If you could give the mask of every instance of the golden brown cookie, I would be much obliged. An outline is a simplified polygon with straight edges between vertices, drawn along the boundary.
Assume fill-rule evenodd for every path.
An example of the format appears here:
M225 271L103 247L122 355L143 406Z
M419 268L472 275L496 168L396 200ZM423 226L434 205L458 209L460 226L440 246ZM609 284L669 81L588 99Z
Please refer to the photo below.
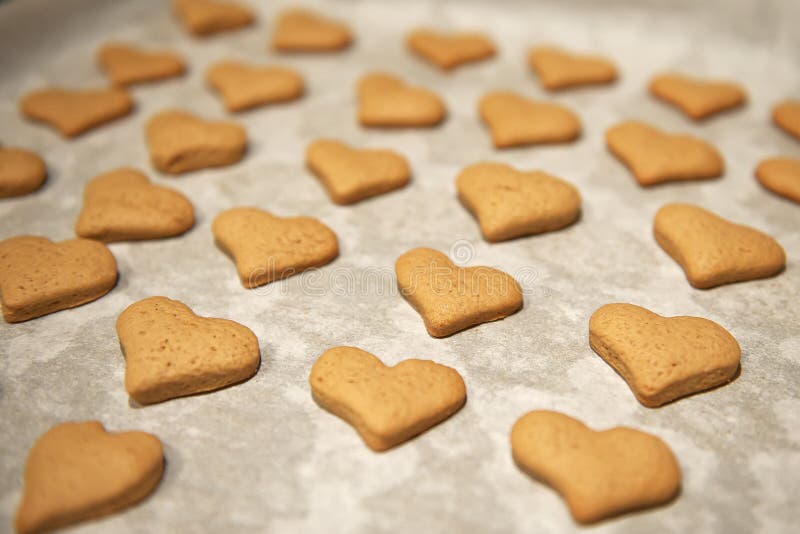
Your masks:
M455 369L427 360L407 359L389 368L373 355L355 347L340 346L328 350L319 357L312 367L309 379L314 399L322 407L352 425L370 448L376 451L383 451L406 441L450 417L462 407L466 400L466 389L463 379Z
M22 148L0 147L0 198L13 197L28 194L41 188L47 176L47 169L44 161L36 153Z
M84 190L84 205L76 223L75 231L78 236L106 242L163 238L182 234L194 225L194 210L188 199L181 193L172 189L155 185L141 172L130 168L121 168L101 174L87 183Z
M740 85L732 82L699 79L677 74L668 73L656 76L650 83L650 92L659 99L679 108L689 117L696 120L702 119L726 110L732 109L743 105L747 98L746 92Z
M608 363L628 384L635 396L643 405L653 408L683 397L730 382L738 371L741 351L736 339L725 329L713 321L696 317L663 317L644 308L630 304L615 303L604 305L592 314L589 324L589 339L592 349Z
M33 91L24 95L19 104L21 113L29 119L47 123L55 128L65 137L74 137L86 131L129 114L133 108L133 100L123 89L115 88L92 90L80 90L53 88Z
M444 119L446 112L443 101L433 92L426 89L408 85L395 76L382 73L374 73L363 76L359 81L357 90L359 104L358 119L362 126L389 127L435 126Z
M395 267L398 286L403 296L421 316L429 334L434 337L444 337L481 323L499 320L520 310L523 304L522 289L513 277L497 269L486 267L458 267L444 253L428 248L415 248L398 257Z
M63 423L53 427L39 438L31 449L25 466L23 495L15 520L15 530L22 534L29 534L47 532L90 519L108 515L138 503L154 491L161 479L164 468L163 446L157 436L139 431L116 433L108 433L99 421Z
M472 32L442 32L425 28L421 28L411 32L407 37L406 44L411 51L426 60L444 70L449 70L463 64L480 61L495 56L495 47L491 40L482 33Z
M539 46L531 49L528 56L528 63L531 69L535 71L543 87L548 90L557 90L579 86L611 83L617 79L617 70L612 62L602 56L576 54L555 46Z
M581 198L577 189L568 182L540 171L521 172L506 164L485 162L468 166L456 177L456 187L460 201L478 220L483 236L487 241L496 242L560 229L574 222L580 213Z
M255 66L233 61L223 61L213 64L206 72L206 80L221 96L227 109L234 112L250 109L267 104L288 101L299 98L303 94L304 88L303 79L296 70L282 67L265 67Z
M338 240L333 231L316 219L309 217L278 217L257 208L241 207L227 210L219 214L212 223L212 231L218 246L234 260L241 283L245 288L253 288L300 273L306 270L327 264L338 256Z
M175 110L159 112L149 119L146 125L146 138L152 163L159 171L170 174L179 174L190 171L212 167L218 167L230 165L242 159L246 150L247 142L247 134L243 127L235 123L226 121L206 121L187 112Z
M763 186L769 190L779 195L794 201L800 204L800 160L784 157L768 158L760 162L756 170L756 176L759 182Z
M486 94L479 102L479 115L490 128L494 147L501 148L546 143L557 143L573 141L578 137L581 131L581 124L577 115L567 108L556 103L535 101L511 91L493 91Z
M692 286L703 289L731 283L769 277L782 272L787 259L784 250L775 239L750 227L732 223L698 206L690 204L673 203L664 206L656 213L654 221L654 235L657 242L684 270L687 278Z
M348 47L352 40L352 35L349 29L344 24L307 9L294 8L283 11L278 17L272 39L272 47L276 50L282 52L324 52L337 51Z
M146 51L125 43L111 42L103 45L98 51L97 60L111 82L116 85L123 86L137 83L154 81L179 76L185 72L185 64L182 58L176 53L167 51Z
M641 186L649 186L666 182L716 178L724 172L724 162L719 152L713 145L693 136L666 133L644 123L636 121L624 121L608 129L605 135L606 143L610 151L625 164Z
M11 323L23 321L90 302L103 296L115 286L118 274L116 262L110 250L100 242L84 239L73 239L55 243L46 238L33 236L19 236L0 241L0 300L5 321Z
M306 150L306 164L322 183L333 201L338 204L349 204L403 187L409 182L410 170L405 157L393 151L382 149L356 149L335 140L321 139L311 143Z
M240 3L227 0L172 0L174 10L187 30L197 36L206 36L225 31L233 30L250 25L255 19L254 13L247 7Z
M670 448L658 437L628 427L617 427L603 431L594 431L578 420L554 411L539 410L529 412L516 421L511 431L511 445L513 458L522 471L553 488L566 502L574 519L581 523L592 523L627 512L665 504L677 496L681 482L680 466Z
M794 137L800 140L800 100L785 100L774 107L772 113L772 117L775 124Z
M178 301L158 296L144 299L127 307L117 319L116 329L126 362L125 387L131 398L140 404L151 404L189 395L216 390L247 380L257 372L260 364L260 352L257 338L251 330L236 322L224 319L198 317L188 306Z

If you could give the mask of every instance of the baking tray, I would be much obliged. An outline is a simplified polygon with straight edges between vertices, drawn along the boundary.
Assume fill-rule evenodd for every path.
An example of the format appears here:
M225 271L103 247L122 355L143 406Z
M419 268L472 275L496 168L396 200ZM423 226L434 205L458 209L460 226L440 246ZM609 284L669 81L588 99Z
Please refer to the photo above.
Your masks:
M60 239L72 237L84 182L101 172L128 164L144 170L158 183L182 190L196 206L197 226L179 239L110 245L121 271L117 288L94 303L20 324L0 324L0 531L8 529L19 498L24 460L33 441L55 423L99 418L110 430L139 429L157 434L166 444L167 469L158 491L140 505L110 517L78 526L73 532L567 532L578 529L557 494L523 475L512 463L508 438L512 422L530 409L551 408L576 416L595 428L628 425L661 436L676 453L684 475L682 495L666 507L600 523L591 532L776 532L793 530L800 521L796 499L800 494L799 297L800 207L762 190L752 176L758 160L775 155L800 156L800 145L769 122L770 107L780 99L800 95L800 4L795 1L427 1L304 1L305 5L347 20L358 36L354 47L341 54L277 56L266 49L272 22L288 1L249 2L260 13L256 26L203 40L188 36L161 1L23 0L0 4L0 142L38 150L47 161L51 175L40 193L0 202L0 238L25 233ZM130 405L123 385L124 362L114 330L115 317L130 303L155 294L187 302L198 314L233 319L250 327L259 337L264 364L253 379L222 391L139 408ZM314 404L306 381L311 364L327 347L354 344L392 364L409 357L430 358L460 370L468 386L468 404L452 419L404 445L380 455L367 450L351 427ZM602 303L633 302L663 314L705 316L727 327L743 346L741 376L730 385L653 410L639 405L623 381L588 346L588 318ZM239 165L172 178L158 175L150 166L142 132L145 119L161 109L180 106L212 119L229 116L203 82L205 65L222 58L291 65L305 75L308 92L302 100L234 116L248 130L251 149ZM93 62L96 47L110 38L175 49L187 57L191 70L185 78L133 88L135 114L70 141L21 118L15 106L24 91L46 85L91 86L106 83ZM442 339L429 338L419 317L394 288L393 263L401 253L418 245L458 253L471 265L492 265L517 276L525 289L525 308L514 316ZM671 201L691 201L772 234L783 245L790 260L779 277L703 291L690 288L678 266L656 244L650 233L654 211ZM462 167L480 160L502 161L524 169L541 169L576 183L584 199L581 221L562 231L490 246L482 240L474 220L455 199L454 178ZM249 291L240 287L232 262L214 247L209 224L218 211L253 204L282 215L307 214L318 217L338 233L342 256L320 271ZM723 179L642 189L604 147L603 134L608 126L627 118L643 119L669 131L686 131L712 141L724 153L727 169ZM348 207L335 206L303 165L304 146L323 135L360 145L396 149L409 159L414 176L408 188ZM577 143L495 151L475 111L479 96L497 87L567 104L580 114L585 130ZM442 94L450 114L440 128L387 131L362 129L355 122L354 83L361 74L374 69L390 70ZM646 83L655 72L670 69L741 81L751 98L744 108L697 124L647 95ZM545 95L524 63L527 46L545 41L608 55L617 62L622 78L613 86ZM444 74L410 55L403 46L404 33L418 25L486 30L500 48L496 59Z

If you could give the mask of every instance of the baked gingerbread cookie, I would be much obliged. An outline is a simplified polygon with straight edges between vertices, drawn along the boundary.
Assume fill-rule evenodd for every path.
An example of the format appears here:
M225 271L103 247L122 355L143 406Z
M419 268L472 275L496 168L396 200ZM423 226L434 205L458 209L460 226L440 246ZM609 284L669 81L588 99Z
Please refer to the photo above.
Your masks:
M355 347L340 346L328 350L319 357L312 367L309 379L313 397L320 406L352 425L371 449L381 452L404 442L445 420L459 410L466 403L466 387L461 375L454 369L429 360L407 359L391 367L385 365L374 355Z
M800 100L786 100L777 104L772 111L772 118L775 124L791 135L800 140Z
M703 119L724 111L738 107L744 104L747 99L746 91L738 84L727 81L700 79L674 73L659 74L651 80L649 88L651 93L659 99L680 109L689 117L695 120Z
M396 76L383 73L373 73L363 76L358 83L358 119L361 125L375 127L394 127L435 126L444 119L446 112L444 103L434 92L418 87L408 85Z
M157 170L169 174L179 174L200 169L230 165L242 159L247 148L247 135L245 129L236 123L225 121L207 121L185 111L170 110L157 113L146 122L146 138L152 163Z
M25 466L22 498L15 519L15 530L21 534L44 533L117 512L143 500L155 490L161 480L164 469L164 456L162 442L154 435L139 431L115 433L108 433L99 421L65 423L54 426L37 440L31 449Z
M694 287L704 289L726 284L769 277L779 273L785 268L786 258L784 250L775 239L751 227L732 223L696 205L679 203L672 203L660 208L654 218L654 236L659 245L682 267L690 284Z
M21 113L29 119L46 123L57 129L63 136L73 137L91 129L129 114L133 108L133 100L123 89L117 88L90 90L80 90L56 88L31 91L22 97L19 106Z
M240 3L229 0L172 0L173 9L187 30L197 36L206 36L247 26L254 22L255 16L251 9Z
M350 204L403 187L408 183L410 175L409 165L403 156L391 150L383 149L356 149L333 139L320 139L311 143L306 150L306 164L322 183L333 202L344 205Z
M87 183L84 190L84 204L75 226L75 231L78 236L106 242L154 239L179 235L190 229L194 223L194 210L189 200L181 193L172 189L152 184L145 174L131 168L121 168L101 174Z
M656 436L627 427L617 427L603 431L594 431L577 419L555 411L538 410L529 412L516 421L511 430L511 446L513 459L523 472L553 488L566 502L574 519L583 524L592 523L627 512L658 506L669 502L677 496L681 483L681 472L677 461L669 446Z
M528 55L528 63L530 67L537 75L544 88L551 91L581 86L613 83L617 78L617 69L611 61L601 56L577 54L555 46L542 45L532 48Z
M779 195L798 203L800 203L800 160L786 157L776 157L764 160L760 162L756 170L756 177L760 184L767 189Z
M26 149L0 146L0 198L6 198L29 194L41 188L47 176L47 170L45 162L35 153Z
M352 41L352 35L348 27L342 23L310 10L298 8L284 10L278 17L272 39L272 48L280 52L334 52L348 47Z
M218 246L234 260L241 283L246 288L255 288L329 263L338 256L338 241L335 232L313 217L278 217L255 207L239 207L222 212L212 222L212 231Z
M127 307L117 319L116 328L120 344L126 359L125 388L131 398L141 405L157 403L171 399L220 389L246 380L256 374L260 364L260 352L257 338L251 330L236 322L224 319L199 317L185 303L158 296L144 299Z
M299 98L303 94L304 88L303 78L295 69L281 67L261 67L233 61L223 61L213 64L206 72L206 82L219 93L228 111L236 112L250 109L268 104L289 101Z
M488 267L458 267L444 254L431 248L415 248L400 256L395 265L398 287L403 296L421 316L428 332L433 337L444 337L476 325L505 318L521 309L523 305L522 289L513 277L500 270Z
M728 383L734 378L739 368L741 349L735 338L719 324L703 318L682 316L678 317L663 317L642 307L630 304L616 303L604 305L594 312L589 320L589 339L591 348L626 381L636 397L643 405L653 408L683 397Z
M422 28L412 31L406 38L407 47L414 53L443 70L449 70L464 64L475 62L490 58L495 55L495 47L491 40L484 34L477 32L442 32L426 28Z
M709 143L690 135L666 133L639 121L624 121L608 129L605 135L606 143L610 151L625 164L641 186L649 186L667 182L716 178L724 172L724 161L718 150Z
M578 116L566 107L556 103L535 101L511 91L493 91L486 94L479 102L478 110L481 117L491 130L492 140L496 148L502 148L547 143L558 143L574 141L581 133L581 124Z
M11 323L20 322L58 311L74 307L96 300L110 291L117 283L117 265L113 255L105 245L97 241L85 239L73 239L55 243L44 237L28 236L19 236L0 241L0 300L5 321Z
M173 52L167 51L145 51L135 46L126 43L116 42L105 43L97 52L97 61L112 83L119 86L125 86L138 83L155 81L180 76L185 72L185 63L181 56Z
M456 177L456 187L460 201L478 220L483 236L487 241L496 242L557 230L572 224L579 217L581 200L578 190L570 183L540 171L521 172L506 164L485 162L468 166Z

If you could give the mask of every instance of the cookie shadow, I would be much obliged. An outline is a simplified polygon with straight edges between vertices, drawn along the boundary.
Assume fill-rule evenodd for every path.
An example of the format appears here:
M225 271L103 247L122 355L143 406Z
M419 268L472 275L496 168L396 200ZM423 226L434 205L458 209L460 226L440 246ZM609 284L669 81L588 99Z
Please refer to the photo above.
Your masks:
M231 388L245 383L256 378L259 374L264 364L264 352L259 344L259 361L254 371L251 375L240 380L214 389L188 394L179 395L154 402L144 404L140 403L129 395L128 400L128 407L135 410L144 409L150 406L163 404L172 401L185 398L201 397L213 394L219 391ZM125 360L125 350L120 342L120 350Z
M622 509L600 519L588 523L581 522L574 518L564 495L537 475L518 462L512 451L512 461L519 470L536 482L542 485L559 496L573 520L579 527L586 528L591 528L601 526L606 524L610 521L631 517L637 517L670 507L681 495L683 491L683 485L681 481L676 489L675 493L667 500L661 503L634 509Z

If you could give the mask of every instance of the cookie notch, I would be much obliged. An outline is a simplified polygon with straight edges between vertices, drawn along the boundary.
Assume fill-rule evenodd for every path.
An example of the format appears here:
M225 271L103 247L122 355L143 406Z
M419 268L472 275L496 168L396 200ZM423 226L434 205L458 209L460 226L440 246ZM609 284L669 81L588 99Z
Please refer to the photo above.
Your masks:
M401 255L395 265L398 287L402 295L421 316L428 332L433 337L445 337L479 324L502 319L520 310L523 305L522 289L513 277L500 270L488 267L458 267L444 254L431 248L415 248Z
M448 71L465 64L479 62L495 56L495 46L487 36L478 32L442 32L427 28L420 28L411 32L406 39L406 45L409 50L421 58L443 70Z
M144 299L128 306L119 316L116 322L116 330L126 361L125 388L132 399L141 405L154 404L181 397L214 391L244 382L256 374L260 365L260 352L258 340L250 329L231 320L197 316L185 303L158 296Z
M227 210L219 214L212 223L212 230L217 246L234 261L241 284L246 288L251 289L301 273L306 270L328 264L338 256L338 240L335 233L323 223L312 217L279 217L260 209L251 207L240 207Z
M338 141L330 139L320 139L311 143L306 150L306 165L323 185L332 201L337 204L348 205L404 187L410 180L410 170L406 159L395 151L384 149L356 149Z
M46 238L37 236L16 236L0 242L0 300L5 321L11 323L21 322L59 311L79 306L98 299L113 289L117 282L118 275L116 262L112 253L105 245L97 241L78 238L55 243Z
M627 427L616 427L603 431L594 431L577 419L554 411L536 410L523 415L512 427L510 439L513 459L523 472L553 488L565 501L574 519L581 524L590 524L628 512L664 505L676 498L680 491L681 473L677 460L668 445L656 436Z
M608 85L617 80L617 69L611 61L601 56L577 54L557 46L547 45L542 45L533 48L529 51L528 58L529 67L536 73L543 87L549 91L556 91L570 88L593 85Z
M662 249L682 267L689 282L695 288L706 289L726 284L771 277L783 271L786 263L786 255L780 244L772 237L748 226L732 223L696 205L679 203L671 203L660 208L654 218L653 232L655 239Z
M92 519L112 514L142 501L156 489L162 477L164 469L163 445L157 437L151 434L137 431L116 433L108 433L99 421L59 424L40 436L31 449L25 466L23 495L15 518L15 530L21 534L31 534L50 531Z
M580 215L581 198L577 189L568 182L540 171L521 172L506 164L484 162L468 166L456 177L456 186L459 200L478 221L484 239L490 242L498 242L562 229L574 223Z
M724 161L720 153L713 145L691 135L665 133L658 129L640 121L624 121L609 128L605 135L606 144L611 153L628 168L640 186L646 187L669 182L710 179L720 177L724 171Z
M684 397L712 389L731 382L739 372L741 348L735 338L719 324L703 318L683 316L663 317L644 308L631 304L615 303L605 305L594 312L589 320L589 340L591 348L625 380L640 403L650 408L658 407Z
M463 379L456 370L429 360L407 359L389 368L373 355L356 347L334 347L321 355L313 365L309 378L313 398L324 409L343 419L355 428L367 446L376 451L384 451L405 442L447 419L459 410L466 401L466 389Z

